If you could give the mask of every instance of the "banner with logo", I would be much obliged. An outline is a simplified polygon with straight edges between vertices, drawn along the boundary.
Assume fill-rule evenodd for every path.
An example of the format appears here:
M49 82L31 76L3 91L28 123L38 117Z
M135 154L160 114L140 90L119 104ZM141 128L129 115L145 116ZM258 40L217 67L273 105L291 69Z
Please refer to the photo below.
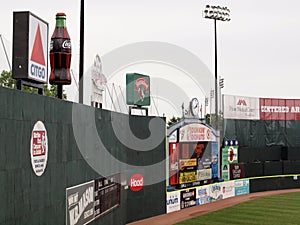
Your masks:
M238 180L234 181L235 183L235 196L247 194L251 193L250 192L250 183L248 179L244 179L246 180Z
M259 120L259 98L240 96L224 95L224 118L227 119L238 119L255 120Z
M180 192L178 191L173 191L175 192L171 192L167 193L166 206L167 204L167 213L173 212L175 211L179 211L180 209Z
M179 140L181 142L186 142L205 141L214 141L212 140L213 138L211 133L211 129L208 128L208 127L201 124L190 124L180 128L179 133L180 133Z
M185 190L181 191L181 209L188 208L196 205L196 188L192 188L194 189Z
M201 186L196 189L196 203L197 205L201 205L205 204L210 203L211 199L210 201L210 186Z
M66 224L69 225L81 225L86 224L93 220L94 220L94 181L92 181L72 187L66 189Z
M210 194L211 202L212 202L223 199L222 184L220 183L215 183L217 184L212 184L210 187Z
M255 120L300 120L300 99L289 99L267 98L260 98L240 96L224 95L224 119L232 119Z
M234 181L229 181L227 182L223 182L222 185L222 189L223 199L229 198L230 197L234 197L235 195L235 185Z
M240 179L245 177L244 166L244 164L242 163L237 163L235 164L230 164L229 167L230 180Z
M263 120L300 120L300 99L278 99L264 98L260 98L260 119Z
M92 221L109 212L114 209L120 205L121 185L121 181L120 174L116 174L106 177L102 177L76 186L70 187L66 189L66 225L82 225L87 224Z

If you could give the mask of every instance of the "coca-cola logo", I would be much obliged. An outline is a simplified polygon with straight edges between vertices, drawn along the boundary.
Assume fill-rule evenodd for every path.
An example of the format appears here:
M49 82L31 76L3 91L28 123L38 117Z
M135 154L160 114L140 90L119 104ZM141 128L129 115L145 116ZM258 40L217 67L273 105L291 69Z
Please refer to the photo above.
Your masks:
M71 41L69 40L65 40L62 44L62 48L69 49L71 49Z
M130 189L133 191L139 191L143 188L144 184L144 177L140 174L136 174L132 176L131 175L130 182Z

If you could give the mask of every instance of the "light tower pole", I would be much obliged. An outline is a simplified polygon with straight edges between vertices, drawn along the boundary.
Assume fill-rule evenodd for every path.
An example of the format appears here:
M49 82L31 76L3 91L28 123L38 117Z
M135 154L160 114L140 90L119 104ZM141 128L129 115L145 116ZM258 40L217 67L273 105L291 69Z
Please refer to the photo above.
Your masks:
M214 95L215 99L215 126L217 130L218 128L218 122L219 124L218 117L218 79L217 60L217 20L222 21L230 21L230 10L226 7L214 6L206 5L206 7L204 11L203 12L203 17L209 19L213 19L214 21L214 25L215 51L215 91Z

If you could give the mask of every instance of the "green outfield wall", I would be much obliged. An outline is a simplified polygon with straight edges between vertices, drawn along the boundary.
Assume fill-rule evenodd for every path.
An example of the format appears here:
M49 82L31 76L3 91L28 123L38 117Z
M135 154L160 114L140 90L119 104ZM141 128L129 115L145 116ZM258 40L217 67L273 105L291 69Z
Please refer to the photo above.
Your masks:
M150 137L149 124L153 117L138 117L125 115L53 98L37 95L0 87L0 195L2 196L0 204L0 225L15 224L29 225L42 224L66 224L67 207L71 207L66 201L66 189L105 177L109 174L109 171L120 172L122 184L120 186L120 201L118 206L105 213L100 217L91 221L90 224L117 225L166 213L165 198L165 181L153 179L153 170L148 167L165 159L166 150L165 137L158 139L149 139L150 143L157 142L152 149L145 151L141 149L133 149L120 141L113 128L112 121L129 123L132 134L127 129L120 129L117 133L126 140L132 135L143 141ZM44 172L40 177L35 174L32 164L32 150L31 146L33 127L37 121L42 121L47 131L48 144L47 149L47 161ZM140 191L133 191L130 186L130 177L135 174L141 174L145 181ZM93 115L94 124L85 123L85 117L78 117L81 121L74 121L74 111ZM165 133L165 121L162 117L163 123L154 123L151 128L158 132ZM97 135L90 135L91 127L96 127ZM103 155L104 150L112 156L110 161ZM165 177L165 170L158 169L157 173ZM74 129L80 129L76 137ZM107 168L105 172L101 173L101 168ZM122 162L124 166L119 166L118 162ZM81 224L79 219L76 224ZM146 182L152 179L154 182ZM138 168L136 172L134 168Z

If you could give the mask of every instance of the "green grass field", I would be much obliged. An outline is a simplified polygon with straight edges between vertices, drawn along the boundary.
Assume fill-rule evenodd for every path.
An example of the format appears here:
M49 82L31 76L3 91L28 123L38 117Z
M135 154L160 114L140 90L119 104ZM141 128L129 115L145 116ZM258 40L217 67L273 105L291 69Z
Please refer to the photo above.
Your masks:
M300 225L300 193L286 193L288 194L283 194L264 197L252 200L227 208L214 212L203 215L183 222L177 223L177 225L225 225L239 224L246 225L244 224L261 225Z

